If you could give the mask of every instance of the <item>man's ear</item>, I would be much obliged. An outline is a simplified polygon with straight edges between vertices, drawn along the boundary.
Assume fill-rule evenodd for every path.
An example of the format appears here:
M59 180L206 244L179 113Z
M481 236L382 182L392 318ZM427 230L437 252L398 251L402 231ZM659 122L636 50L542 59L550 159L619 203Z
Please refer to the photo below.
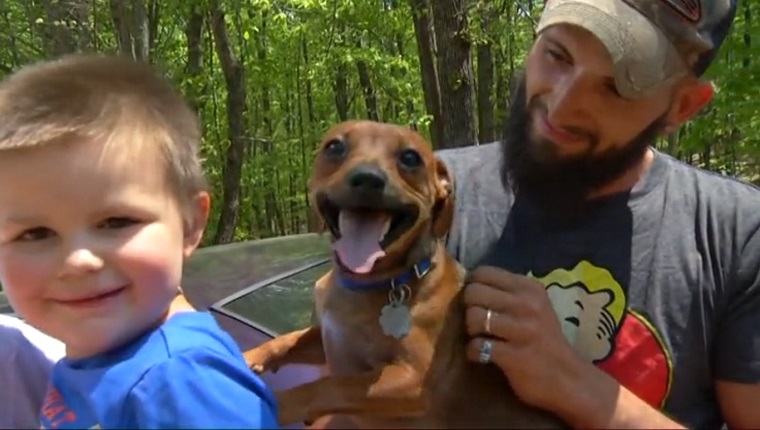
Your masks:
M211 202L209 193L205 191L200 191L193 199L185 210L184 237L184 243L183 254L187 259L199 245L204 233L208 221L210 210L210 206Z
M440 238L444 237L449 231L452 225L455 208L454 188L453 179L449 174L447 167L437 156L435 159L436 193L436 201L433 208L432 215L432 230L435 237Z
M713 98L715 91L714 86L712 82L689 78L689 80L680 87L676 93L668 118L668 130L672 132L693 117L705 107Z

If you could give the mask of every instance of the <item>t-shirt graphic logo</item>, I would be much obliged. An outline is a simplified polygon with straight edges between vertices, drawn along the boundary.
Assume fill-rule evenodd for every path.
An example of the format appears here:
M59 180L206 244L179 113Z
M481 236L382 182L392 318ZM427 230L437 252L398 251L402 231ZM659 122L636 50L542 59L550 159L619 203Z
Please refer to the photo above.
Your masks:
M57 428L67 424L71 424L77 422L77 416L75 412L71 410L59 391L54 386L49 386L44 400L41 412L42 416L48 422L43 424L43 428Z
M41 410L40 418L41 422L40 429L47 429L71 428L82 429L100 429L101 427L97 422L93 424L94 420L86 413L82 414L83 408L77 408L76 402L70 405L71 398L67 399L55 386L49 385Z
M532 272L527 274L543 284L561 323L563 334L577 352L617 379L623 385L655 408L660 408L667 397L672 379L672 368L669 354L654 326L645 317L627 308L627 300L622 288L609 271L595 266L587 261L581 261L572 270L556 269L541 277L536 276Z

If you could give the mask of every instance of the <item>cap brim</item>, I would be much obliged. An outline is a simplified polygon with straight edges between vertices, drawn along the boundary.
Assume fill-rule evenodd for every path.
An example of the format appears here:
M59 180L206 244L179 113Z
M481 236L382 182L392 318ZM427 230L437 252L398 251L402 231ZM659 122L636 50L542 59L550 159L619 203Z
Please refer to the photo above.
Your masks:
M682 75L686 68L673 45L661 31L642 14L621 0L554 0L547 3L536 30L539 33L550 26L558 24L571 24L585 29L596 36L608 50L614 66L616 87L622 96L628 98L638 98L649 94L671 78Z

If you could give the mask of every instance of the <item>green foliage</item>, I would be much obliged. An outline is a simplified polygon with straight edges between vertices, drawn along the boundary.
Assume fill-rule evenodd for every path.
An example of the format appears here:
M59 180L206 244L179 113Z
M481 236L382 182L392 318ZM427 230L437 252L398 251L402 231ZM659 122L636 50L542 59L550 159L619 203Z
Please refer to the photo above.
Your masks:
M339 70L344 71L348 118L368 117L357 65L366 66L377 103L378 116L382 121L417 125L428 138L430 117L425 110L418 53L410 4L404 0L219 0L233 53L244 72L247 101L245 117L247 149L242 173L239 212L234 235L236 240L300 232L307 230L305 190L314 152L322 133L339 120L336 99ZM10 0L0 3L0 21L5 31L0 32L0 72L7 73L23 65L72 51L118 52L120 48L115 18L134 25L143 12L151 31L149 60L166 72L199 110L204 130L203 154L215 202L206 241L213 239L223 198L221 190L228 141L226 96L227 88L209 21L214 1L136 0L116 15L106 0ZM710 107L672 139L662 144L664 149L680 158L715 170L757 179L760 142L760 118L756 93L760 85L760 67L757 60L760 2L744 1L730 37L707 76L715 82L718 92ZM470 0L468 36L474 48L489 44L493 53L495 82L507 80L525 59L542 2L529 0L512 1ZM205 21L201 35L202 69L195 75L188 66L188 24L193 11L201 13ZM501 100L494 99L497 120L504 116Z

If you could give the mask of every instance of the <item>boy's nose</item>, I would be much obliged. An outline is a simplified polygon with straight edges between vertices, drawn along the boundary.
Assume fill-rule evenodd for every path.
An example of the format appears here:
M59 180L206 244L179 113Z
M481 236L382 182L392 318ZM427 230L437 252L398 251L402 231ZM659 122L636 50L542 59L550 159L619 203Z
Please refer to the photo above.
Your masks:
M90 250L88 249L76 249L67 255L63 263L60 274L61 277L72 276L77 276L98 271L103 267L103 260Z

